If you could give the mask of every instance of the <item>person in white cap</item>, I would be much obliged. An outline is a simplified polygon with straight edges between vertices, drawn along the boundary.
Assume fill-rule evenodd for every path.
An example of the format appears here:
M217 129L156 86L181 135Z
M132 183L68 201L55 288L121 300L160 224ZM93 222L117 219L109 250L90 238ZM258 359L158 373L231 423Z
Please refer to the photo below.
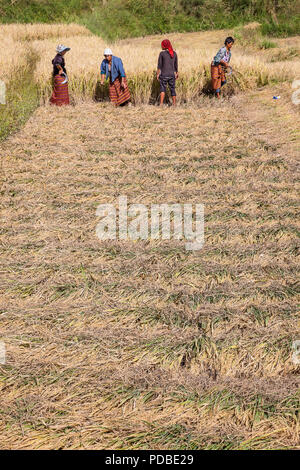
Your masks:
M127 83L126 76L122 61L119 57L114 56L110 48L106 48L104 51L104 60L102 61L100 69L101 73L101 85L105 84L104 83L105 79L109 79L109 94L111 102L118 106L126 104L130 101L130 92Z
M64 55L71 49L61 44L56 47L57 56L52 60L53 68L53 81L54 83L53 92L50 100L51 104L59 105L69 104L68 82L67 71L66 73Z

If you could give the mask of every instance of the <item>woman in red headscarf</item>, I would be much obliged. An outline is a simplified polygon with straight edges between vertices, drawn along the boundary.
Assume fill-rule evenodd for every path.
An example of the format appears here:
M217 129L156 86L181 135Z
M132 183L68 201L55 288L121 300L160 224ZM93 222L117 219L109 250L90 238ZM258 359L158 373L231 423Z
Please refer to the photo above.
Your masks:
M160 105L163 105L164 100L166 92L167 86L168 84L170 89L174 107L176 104L176 80L178 77L178 58L176 53L173 49L171 42L166 38L161 44L162 50L160 53L158 60L157 79L160 83Z

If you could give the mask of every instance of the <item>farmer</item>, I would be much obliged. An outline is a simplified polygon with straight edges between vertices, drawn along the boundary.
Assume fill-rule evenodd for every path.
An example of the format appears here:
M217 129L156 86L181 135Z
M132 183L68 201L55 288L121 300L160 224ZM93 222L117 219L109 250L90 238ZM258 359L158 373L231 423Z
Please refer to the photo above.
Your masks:
M178 58L176 53L173 49L171 42L167 39L164 39L161 44L162 50L159 55L158 62L157 79L160 83L160 105L163 105L167 87L168 84L172 95L173 106L176 106L176 80L178 77Z
M126 75L124 69L123 64L121 59L113 55L111 49L106 48L104 52L104 59L101 64L101 85L104 85L104 80L109 78L109 96L112 103L116 106L124 105L130 101L130 92L127 84Z
M225 46L222 47L214 58L211 65L212 88L218 99L220 97L221 87L225 85L226 81L225 73L225 69L229 66L229 64L231 57L231 48L235 40L231 37L227 37L225 41Z
M63 45L58 45L56 49L57 53L56 57L52 60L53 68L53 92L50 100L51 104L59 106L69 104L68 81L67 73L66 72L64 56L70 48Z

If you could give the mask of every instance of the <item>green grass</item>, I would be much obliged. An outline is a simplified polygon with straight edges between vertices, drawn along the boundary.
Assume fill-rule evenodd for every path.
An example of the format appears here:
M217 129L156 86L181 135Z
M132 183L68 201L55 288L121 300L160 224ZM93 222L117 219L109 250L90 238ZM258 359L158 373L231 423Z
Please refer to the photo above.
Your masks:
M300 17L299 13L294 15L294 13L289 16L285 15L279 18L278 24L271 20L265 19L262 23L261 27L261 31L264 36L279 37L286 37L290 36L299 35L300 27Z
M223 14L220 8L210 10L199 18L190 14L183 8L180 1L176 0L169 0L167 3L160 0L153 0L150 2L146 0L135 1L131 0L112 0L104 7L100 7L93 9L92 13L88 12L82 16L80 21L89 28L92 32L110 40L122 39L128 37L138 37L153 34L160 34L170 32L186 32L231 27L241 23L241 17L234 13L229 16Z
M32 77L36 62L38 58L32 51L29 51L27 59L27 67L25 68L21 67L9 82L6 94L6 105L0 105L0 141L6 138L26 123L31 114L37 107L39 103L39 96L38 87Z
M262 49L268 49L277 47L277 44L274 42L267 39L266 39L261 42L260 47Z
M240 26L250 21L261 21L261 33L266 36L283 37L298 34L300 28L299 23L299 15L295 14L297 2L293 0L287 0L284 4L277 7L275 17L270 8L270 2L263 0L220 0L216 3L208 0L112 0L101 6L97 0L55 0L48 2L37 0L17 0L13 2L6 0L0 0L0 23L21 22L25 23L34 22L48 23L55 22L77 22L85 25L95 34L109 40L115 40L130 37L137 37L152 34L161 34L169 32L184 32L223 28L228 29Z
M1 17L0 22L5 23L13 23L17 22L28 23L33 22L37 23L66 22L72 22L74 18L81 15L86 11L91 9L92 4L96 4L96 1L82 0L53 0L49 1L31 0L17 0L13 2L9 0L0 0L0 13Z

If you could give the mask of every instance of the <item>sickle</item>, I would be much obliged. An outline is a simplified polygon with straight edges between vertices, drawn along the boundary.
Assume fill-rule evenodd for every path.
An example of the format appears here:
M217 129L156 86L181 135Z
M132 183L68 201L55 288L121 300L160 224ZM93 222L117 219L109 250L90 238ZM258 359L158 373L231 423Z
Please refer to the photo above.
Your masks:
M68 77L66 73L61 74L65 76L65 80L61 83L63 84L68 83Z

